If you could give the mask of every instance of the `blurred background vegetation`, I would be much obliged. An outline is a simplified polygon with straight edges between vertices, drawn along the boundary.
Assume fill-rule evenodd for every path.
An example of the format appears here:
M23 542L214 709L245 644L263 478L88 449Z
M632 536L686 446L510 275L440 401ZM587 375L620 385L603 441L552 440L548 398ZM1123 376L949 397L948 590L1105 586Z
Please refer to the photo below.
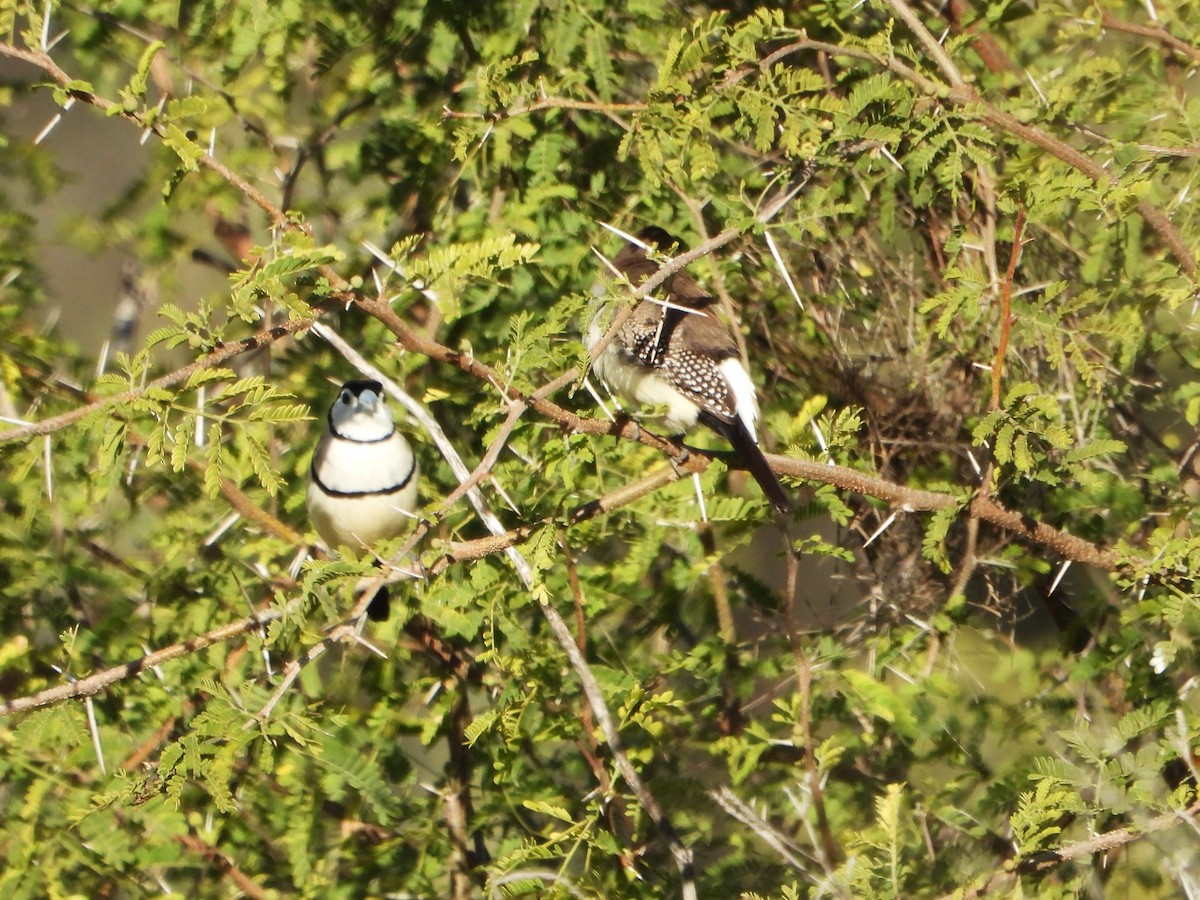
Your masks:
M521 0L506 4L262 0L31 4L0 1L0 472L0 892L7 896L652 897L1200 896L1196 818L1197 447L1196 160L1200 152L1200 5L1194 2L702 3ZM690 478L598 508L587 504L673 463L653 440L599 433L602 411L576 377L511 422L512 403L588 362L578 337L602 264L620 245L599 223L634 231L654 223L713 250L689 270L718 296L759 384L767 449L817 466L786 482L802 506L782 530L750 479L697 451L706 522ZM335 385L357 374L352 361L309 327L315 315L430 412L470 468L501 438L482 492L530 568L523 579L466 501L445 502L459 481L425 426L407 424L421 461L426 519L409 544L430 575L398 588L393 618L362 633L338 630L371 563L310 555L303 477ZM176 645L82 699L40 693ZM620 748L608 740L588 677L619 726ZM569 622L588 667L569 658L555 619ZM794 188L797 194L768 220L762 209Z

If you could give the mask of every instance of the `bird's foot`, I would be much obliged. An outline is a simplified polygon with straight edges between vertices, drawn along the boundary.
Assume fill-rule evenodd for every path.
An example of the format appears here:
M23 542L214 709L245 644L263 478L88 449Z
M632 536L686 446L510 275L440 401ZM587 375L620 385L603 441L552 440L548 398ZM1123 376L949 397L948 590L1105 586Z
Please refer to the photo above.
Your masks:
M690 459L691 451L687 446L680 443L680 451L678 455L670 457L670 463L675 470L676 474L682 477L683 473L679 470L688 463Z
M629 429L629 438L636 441L640 439L641 427L638 421L626 411L618 411L613 422L613 433L619 435L623 433L627 426Z

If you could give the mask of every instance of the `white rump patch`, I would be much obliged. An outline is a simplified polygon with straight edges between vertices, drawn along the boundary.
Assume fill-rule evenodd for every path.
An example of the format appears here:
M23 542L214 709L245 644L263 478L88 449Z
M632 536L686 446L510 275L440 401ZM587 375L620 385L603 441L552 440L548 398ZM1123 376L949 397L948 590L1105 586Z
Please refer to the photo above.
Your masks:
M758 443L755 424L760 414L754 385L746 369L735 356L720 362L719 368L728 384L733 401L734 412L743 423L753 440Z

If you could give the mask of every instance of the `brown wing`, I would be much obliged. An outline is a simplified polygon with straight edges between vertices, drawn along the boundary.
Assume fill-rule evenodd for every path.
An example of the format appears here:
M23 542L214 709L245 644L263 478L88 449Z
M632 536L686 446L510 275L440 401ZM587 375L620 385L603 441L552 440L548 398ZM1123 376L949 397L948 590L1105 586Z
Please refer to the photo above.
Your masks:
M663 368L675 388L698 404L705 413L722 422L730 424L736 417L734 401L727 379L718 366L727 359L738 357L738 348L732 336L722 323L707 313L692 313L676 310L667 310L670 325L669 348Z
M735 416L727 382L718 367L724 359L739 356L736 342L722 323L710 314L673 309L648 301L642 301L622 329L622 343L629 348L634 361L645 367L662 369L674 387L720 422L731 422ZM700 311L714 304L716 300L682 270L668 278L657 295L678 306ZM614 265L636 287L659 270L659 263L650 258L646 249L628 242L614 259ZM681 241L659 228L648 228L639 234L640 239L664 252L685 249Z

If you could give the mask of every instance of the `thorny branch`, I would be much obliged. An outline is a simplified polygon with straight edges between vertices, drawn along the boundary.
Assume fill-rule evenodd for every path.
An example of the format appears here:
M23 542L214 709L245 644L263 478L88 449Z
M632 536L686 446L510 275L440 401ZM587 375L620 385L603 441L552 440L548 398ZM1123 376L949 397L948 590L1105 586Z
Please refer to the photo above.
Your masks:
M309 328L326 307L322 304L313 304L314 317L292 320L263 330L252 336L220 346L191 363L151 381L143 387L128 390L104 399L99 399L62 414L33 423L0 431L0 445L11 442L54 433L95 413L100 413L132 401L153 389L170 387L184 382L196 372L218 366L241 354L265 347L281 339ZM4 53L0 44L0 56Z
M1165 28L1141 25L1117 19L1112 13L1106 11L1102 13L1101 23L1102 27L1111 30L1148 38L1155 40L1176 53L1188 58L1194 63L1200 63L1200 49L1193 46L1169 33Z
M269 328L241 341L219 347L190 364L152 381L147 387L169 387L185 381L193 372L214 366L312 326L329 301L352 301L387 325L404 348L458 368L493 386L500 383L492 370L478 360L416 335L386 304L350 293L349 284L330 268L324 272L337 293L314 307L315 316ZM907 512L932 511L965 505L963 499L950 494L912 489L847 468L776 456L769 458L777 472L876 498ZM91 694L154 665L257 628L278 616L277 612L265 611L257 616L227 625L122 666L107 669L80 680L0 705L0 715ZM966 513L1051 549L1067 559L1110 570L1118 564L1116 554L1005 508L986 496L978 496L965 504ZM546 398L553 388L571 381L566 374L527 398L513 387L505 392L517 408L531 408L571 432L609 435L639 442L675 458L680 446L636 426L580 417ZM723 455L693 451L687 465L664 469L574 509L567 518L571 525L619 508L687 474L703 471L712 459ZM447 544L445 557L430 574L435 575L446 566L515 547L550 522L538 522L472 541ZM135 399L146 389L134 390L83 405L59 416L0 432L0 444L55 432L93 414ZM995 112L998 123L1019 126L1013 130L1097 179L1107 177L1102 168L1073 149ZM260 207L279 227L298 227L277 207L230 169L205 154L200 161ZM639 292L649 293L675 271L735 239L738 233L729 228L662 267L658 275L643 284ZM0 54L40 67L65 86L71 79L47 54L0 44ZM871 54L813 41L801 41L779 49L764 66L805 48L873 60ZM894 59L887 66L934 94L934 84ZM233 506L250 519L262 519L250 508L223 484L222 489ZM81 98L105 111L114 104L89 93ZM295 537L285 526L272 530L285 540ZM136 114L123 111L119 114L145 127Z
M298 609L302 600L291 600L284 608L270 608L188 639L165 647L136 659L30 695L0 702L0 717L50 705L64 700L90 696L114 684L137 675L169 661L195 652L217 643L251 632Z
M990 126L1039 147L1087 176L1099 186L1116 185L1117 178L1103 166L1059 139L1035 126L1028 125L985 101L970 83L966 82L948 55L905 0L885 0L931 53L950 86L939 85L892 60L874 60L901 75L932 96L943 97L959 107L972 111ZM1179 265L1194 281L1198 275L1197 262L1178 231L1164 212L1147 199L1141 197L1136 204L1137 211L1159 236ZM829 52L844 53L845 47ZM941 52L933 52L935 46Z

